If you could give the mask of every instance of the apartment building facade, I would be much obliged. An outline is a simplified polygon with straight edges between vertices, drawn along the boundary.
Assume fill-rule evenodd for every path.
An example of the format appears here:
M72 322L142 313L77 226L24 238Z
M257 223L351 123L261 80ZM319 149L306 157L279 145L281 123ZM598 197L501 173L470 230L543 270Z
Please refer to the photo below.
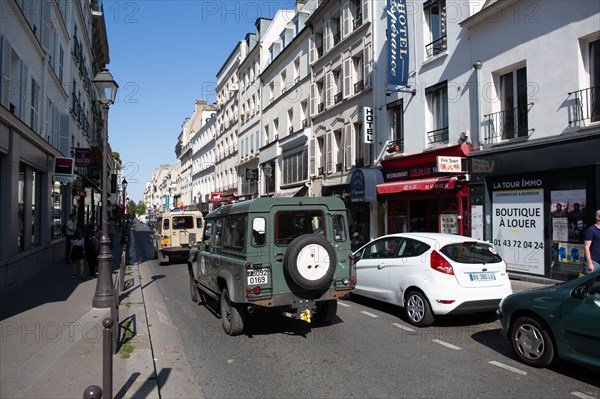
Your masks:
M65 248L61 228L71 212L76 212L80 226L99 213L98 192L100 173L93 174L88 166L76 165L74 175L63 181L56 176L55 160L67 158L68 169L79 160L79 149L86 150L93 160L102 154L99 134L102 121L92 80L96 73L109 62L107 37L102 2L98 0L66 1L40 1L10 0L2 3L0 31L0 72L2 80L0 90L0 218L3 222L0 228L0 290L23 281L53 263L65 259ZM98 160L97 171L107 167Z

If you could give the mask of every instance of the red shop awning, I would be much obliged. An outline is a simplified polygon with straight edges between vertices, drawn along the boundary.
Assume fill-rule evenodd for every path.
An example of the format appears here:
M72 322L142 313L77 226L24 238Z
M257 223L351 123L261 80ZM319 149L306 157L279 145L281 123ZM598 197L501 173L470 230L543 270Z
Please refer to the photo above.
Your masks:
M412 191L444 190L449 190L455 188L457 180L457 177L440 177L436 178L432 178L390 182L379 184L377 186L377 194L385 194L398 193Z

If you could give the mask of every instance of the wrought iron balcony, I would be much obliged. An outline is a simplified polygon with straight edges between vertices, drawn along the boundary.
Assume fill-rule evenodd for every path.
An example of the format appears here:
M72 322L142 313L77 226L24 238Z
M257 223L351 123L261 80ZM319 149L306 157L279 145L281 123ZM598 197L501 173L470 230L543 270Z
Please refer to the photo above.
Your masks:
M489 144L507 140L511 140L529 136L528 119L528 113L534 103L530 103L523 106L505 110L491 114L484 115L484 142Z
M569 127L586 121L593 122L600 122L600 86L596 86L568 93L569 97L573 96L575 103L569 108Z
M322 102L318 104L318 111L319 113L323 111L325 107L325 103L323 102Z
M448 127L446 127L432 131L427 132L428 143L430 144L448 142L449 136L449 130Z
M445 36L441 37L441 38L430 43L425 46L427 59L428 58L434 56L441 53L442 52L446 51L447 47L447 38L448 37Z
M363 91L364 89L364 81L362 80L357 82L354 85L354 93L357 94Z
M302 123L303 128L308 127L309 125L309 119L307 118L303 120Z
M336 94L335 93L334 100L334 104L337 104L342 101L342 93L340 92Z
M358 13L360 14L357 14L356 18L353 19L353 29L355 30L361 26L363 22L363 18L362 13Z
M395 140L389 141L388 145L386 149L386 152L390 153L390 154L398 152L403 152L404 150L404 139L399 139Z

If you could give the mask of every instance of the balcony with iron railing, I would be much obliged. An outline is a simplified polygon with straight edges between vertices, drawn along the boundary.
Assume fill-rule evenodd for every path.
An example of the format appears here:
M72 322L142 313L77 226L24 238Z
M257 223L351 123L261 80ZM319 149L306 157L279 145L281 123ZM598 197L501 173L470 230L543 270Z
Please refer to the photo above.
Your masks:
M439 54L447 50L447 38L448 37L444 36L430 43L425 46L426 53L426 57L429 58Z
M530 130L528 126L528 112L535 103L529 103L523 106L512 108L494 113L484 115L484 144L494 144L504 141L520 139L528 137Z
M574 102L569 109L569 120L568 122L570 127L575 125L582 126L589 122L590 123L600 122L600 86L596 86L568 93L569 98L573 98Z
M354 93L357 94L363 91L364 89L364 82L362 79L354 84Z
M404 150L404 139L402 138L403 139L390 140L387 145L386 152L390 154L396 153L405 151Z
M363 18L362 13L359 13L353 20L353 29L355 30L359 28L362 24L363 22Z
M302 127L305 128L309 126L310 122L308 118L304 119L303 119L302 123Z
M337 104L342 101L342 93L340 92L334 95L334 104Z
M321 111L322 113L325 107L325 103L323 102L322 102L318 104L318 110L319 114Z
M449 139L449 131L448 127L443 127L445 128L442 128L427 132L427 136L428 142L430 145L440 143L447 143Z

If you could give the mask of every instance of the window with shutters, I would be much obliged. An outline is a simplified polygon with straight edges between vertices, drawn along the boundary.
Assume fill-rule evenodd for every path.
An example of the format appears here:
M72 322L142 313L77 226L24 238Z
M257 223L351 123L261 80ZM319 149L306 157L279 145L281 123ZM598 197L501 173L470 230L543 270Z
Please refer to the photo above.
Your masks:
M317 147L318 145L316 137L309 140L308 157L308 162L309 171L308 169L309 176L316 176L319 165L318 163L319 155L317 152Z
M353 134L356 145L354 146L355 152L355 163L356 167L363 167L370 166L371 162L371 144L364 143L364 134L362 130L362 124L358 123L353 123Z
M342 101L342 94L343 96L342 90L343 84L341 66L332 71L332 84L331 89L332 101L332 105L336 105Z
M39 128L39 116L40 94L40 86L35 78L32 75L31 80L30 93L31 91L30 100L30 126L36 133L40 133Z
M363 71L363 85L365 89L371 87L372 73L373 68L372 61L372 46L371 42L364 44L363 55L363 61L364 59L363 66L364 66Z
M344 150L343 139L343 129L334 130L333 134L332 151L333 157L331 160L331 168L332 172L341 172L343 165Z
M332 16L330 23L331 37L332 43L331 41L332 47L338 44L341 40L341 33L340 18L339 14Z
M352 149L356 147L353 136L352 131L352 123L347 123L344 127L343 139L344 153L344 157L343 164L345 170L350 170L354 164L353 153Z
M352 96L354 92L353 83L354 67L352 58L348 58L343 61L343 65L342 70L343 74L342 79L343 79L342 88L342 94L344 99Z

